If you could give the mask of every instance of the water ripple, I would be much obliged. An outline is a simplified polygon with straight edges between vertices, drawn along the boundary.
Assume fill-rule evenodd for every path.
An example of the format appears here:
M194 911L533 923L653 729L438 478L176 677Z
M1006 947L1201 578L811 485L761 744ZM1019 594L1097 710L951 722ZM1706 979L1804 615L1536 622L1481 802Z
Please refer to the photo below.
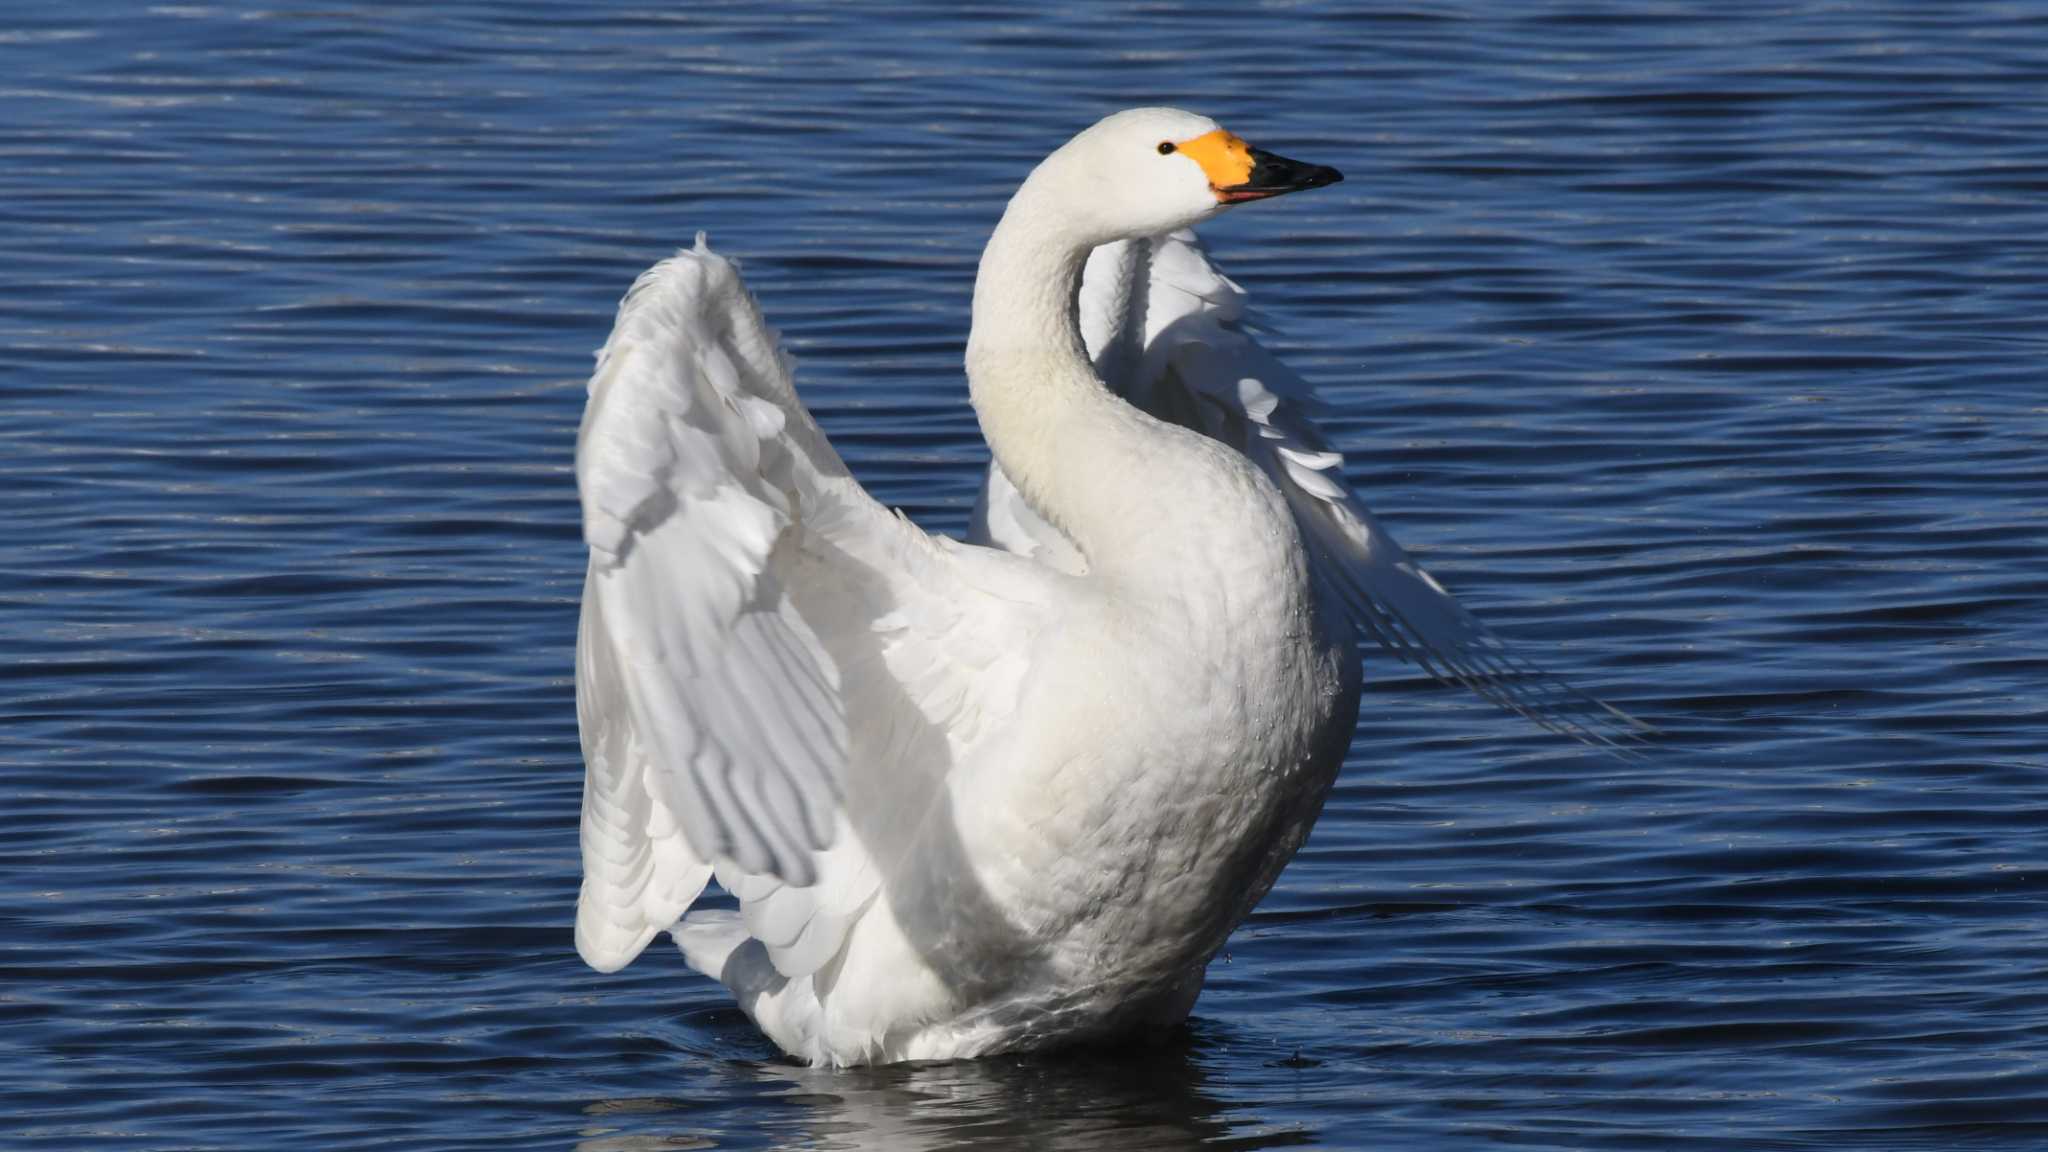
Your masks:
M2022 1148L2048 1144L2045 774L2042 315L2048 311L2048 20L2030 5L1453 3L1406 10L1174 3L1041 8L978 2L913 17L877 4L528 7L476 0L428 8L169 5L21 12L0 35L0 344L1 710L0 1097L20 1148L1022 1147ZM715 990L660 953L611 978L582 969L570 943L580 779L569 674L581 562L570 459L589 358L633 274L704 227L735 255L799 360L806 397L865 482L934 528L962 526L984 457L959 374L976 255L1013 184L1051 143L1115 106L1180 102L1351 175L1345 185L1209 228L1218 255L1261 304L1271 343L1329 393L1355 483L1450 587L1544 660L1668 729L1641 762L1588 755L1376 659L1351 763L1309 847L1217 963L1188 1035L1160 1051L817 1074L783 1063Z

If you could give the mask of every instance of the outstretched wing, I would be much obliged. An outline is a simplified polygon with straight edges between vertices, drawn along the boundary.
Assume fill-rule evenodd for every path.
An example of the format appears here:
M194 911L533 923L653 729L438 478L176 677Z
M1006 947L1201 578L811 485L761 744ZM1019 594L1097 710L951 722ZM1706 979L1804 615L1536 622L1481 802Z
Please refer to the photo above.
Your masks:
M1649 727L1538 668L1512 651L1412 559L1355 496L1344 479L1342 458L1313 423L1319 405L1309 385L1264 349L1244 328L1246 293L1214 268L1191 231L1152 239L1107 245L1091 255L1081 295L1082 328L1103 379L1140 408L1233 445L1262 468L1286 496L1324 580L1339 594L1363 632L1396 656L1551 730L1609 748ZM974 521L978 537L1014 550L1060 558L1074 552L1058 531L1033 514L1000 471L993 468Z
M875 893L874 859L849 826L843 798L850 766L882 773L906 711L928 721L942 699L947 723L1006 706L989 695L1008 680L977 675L986 653L1016 653L1030 628L1028 590L992 595L974 581L1014 577L963 557L873 501L852 478L796 398L789 369L732 264L710 252L701 235L697 245L641 275L621 305L615 327L598 360L578 444L577 471L589 559L578 648L577 697L586 768L577 946L589 964L607 971L624 965L695 900L714 868L787 976L814 970L837 952L847 927ZM849 721L849 680L871 696Z

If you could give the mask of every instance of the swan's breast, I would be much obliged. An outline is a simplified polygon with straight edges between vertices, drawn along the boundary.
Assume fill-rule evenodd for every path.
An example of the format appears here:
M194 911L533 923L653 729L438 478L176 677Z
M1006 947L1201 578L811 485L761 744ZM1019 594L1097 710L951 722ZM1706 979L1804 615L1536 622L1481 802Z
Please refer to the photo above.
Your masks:
M1248 612L1236 628L1194 629L1161 618L1133 617L1110 605L1075 626L1046 653L1046 671L1020 710L1017 738L964 799L982 852L981 881L1031 939L1054 942L1080 967L1110 967L1139 982L1204 960L1275 876L1314 817L1347 741L1357 691L1345 691L1348 638L1334 639L1304 594L1306 604Z

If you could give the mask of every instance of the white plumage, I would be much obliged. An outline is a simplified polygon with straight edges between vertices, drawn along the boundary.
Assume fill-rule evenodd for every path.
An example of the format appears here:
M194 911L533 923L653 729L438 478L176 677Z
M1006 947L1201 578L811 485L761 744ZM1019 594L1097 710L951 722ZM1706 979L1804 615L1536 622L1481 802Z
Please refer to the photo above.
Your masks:
M996 456L969 544L931 536L875 502L850 475L797 398L787 365L734 268L703 243L654 267L629 292L594 374L576 462L591 555L576 662L586 767L578 951L602 971L624 966L659 932L671 929L691 965L723 981L769 1038L815 1064L951 1057L1166 1028L1187 1014L1207 961L1304 839L1348 745L1358 700L1357 632L1546 724L1604 741L1594 724L1632 722L1515 660L1395 544L1346 488L1341 463L1314 429L1309 391L1240 328L1245 298L1183 230L1288 166L1187 113L1149 108L1109 118L1052 155L1021 188L984 255L968 357L971 392ZM739 913L686 912L713 874L739 900Z

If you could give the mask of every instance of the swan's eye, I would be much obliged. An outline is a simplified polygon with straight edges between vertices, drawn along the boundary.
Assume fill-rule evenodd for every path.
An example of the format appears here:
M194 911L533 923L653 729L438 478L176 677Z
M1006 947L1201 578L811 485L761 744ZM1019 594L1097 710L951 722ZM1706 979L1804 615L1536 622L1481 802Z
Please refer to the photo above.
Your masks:
M1175 144L1169 141L1161 141L1157 147L1157 150L1160 155L1168 155L1173 154L1176 150Z

